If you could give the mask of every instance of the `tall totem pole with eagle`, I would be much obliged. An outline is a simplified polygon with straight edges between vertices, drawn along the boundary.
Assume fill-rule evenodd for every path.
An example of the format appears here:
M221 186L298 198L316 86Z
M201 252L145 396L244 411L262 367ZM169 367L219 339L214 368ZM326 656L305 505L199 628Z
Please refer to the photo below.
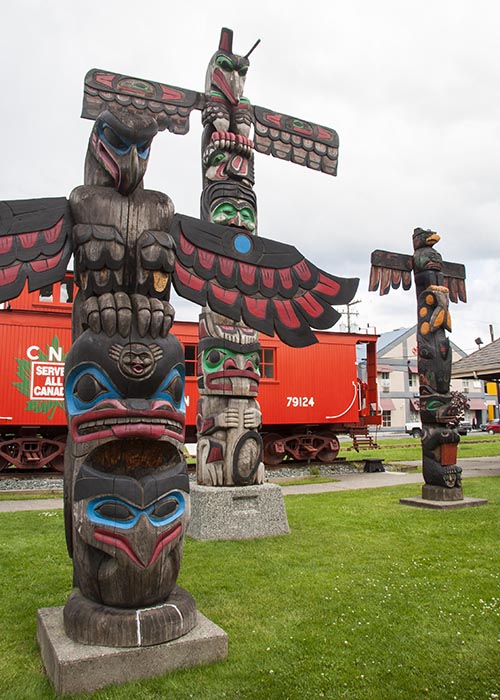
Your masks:
M422 440L423 474L425 482L421 495L426 500L446 501L463 499L461 469L457 464L457 448L460 438L456 427L463 416L467 402L464 394L450 391L452 352L446 332L451 332L451 316L449 310L449 302L466 301L465 268L462 264L444 261L434 246L440 241L440 236L435 232L418 228L413 233L413 256L379 250L372 251L369 291L379 290L381 295L387 294L392 287L410 289L413 271L417 298L417 336L419 391L419 407L423 431Z
M316 267L292 246L256 236L257 210L253 184L253 155L255 149L335 176L338 142L335 131L249 104L242 95L248 57L232 54L232 32L223 28L219 48L209 65L205 92L201 93L94 69L86 75L82 117L94 120L86 157L84 183L65 198L0 203L0 302L17 296L27 282L32 292L62 279L73 254L78 291L73 308L73 344L65 365L65 392L68 432L65 460L65 522L68 551L73 561L73 590L64 608L64 626L68 637L80 643L123 647L159 644L186 634L196 625L197 613L193 597L176 584L190 512L189 482L183 452L185 431L184 360L181 344L170 331L174 317L170 294L172 283L179 295L201 305L199 364L200 407L198 413L198 481L219 486L258 483L263 477L257 396L260 355L257 332L276 334L286 343L299 348L317 341L311 328L330 328L341 316L331 305L344 305L354 297L359 280L336 277ZM202 150L204 184L201 201L201 220L176 213L167 194L143 188L153 140L162 129L178 135L188 133L190 112L200 109L204 126Z

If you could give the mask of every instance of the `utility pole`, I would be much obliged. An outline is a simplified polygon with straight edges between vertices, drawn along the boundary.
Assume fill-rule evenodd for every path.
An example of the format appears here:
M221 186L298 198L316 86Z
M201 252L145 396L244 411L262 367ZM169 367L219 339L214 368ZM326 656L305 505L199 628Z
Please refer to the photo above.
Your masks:
M341 313L341 315L346 315L347 319L347 332L350 333L351 331L351 316L358 316L359 312L356 311L352 312L350 308L356 304L362 303L360 298L359 300L355 300L350 302L346 304L346 311Z

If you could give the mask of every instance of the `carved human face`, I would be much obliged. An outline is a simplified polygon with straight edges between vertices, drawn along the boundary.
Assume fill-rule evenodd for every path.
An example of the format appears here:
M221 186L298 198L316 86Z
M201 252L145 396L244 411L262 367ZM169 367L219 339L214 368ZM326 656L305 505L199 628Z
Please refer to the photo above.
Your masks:
M137 479L116 471L110 472L85 464L75 480L73 502L73 522L75 550L78 554L74 559L77 582L84 596L107 605L122 607L142 606L163 602L175 585L182 555L183 539L190 515L189 486L185 463L181 462L174 468Z
M199 348L200 352L199 359L200 364L199 371L203 378L203 394L224 394L242 396L253 396L257 395L260 378L260 347L256 344L243 346L228 342L222 343L219 339L207 339L200 341Z
M103 333L95 334L88 330L76 340L66 362L66 373L65 390L69 429L76 454L82 455L104 441L113 440L149 439L170 441L177 449L181 447L184 441L185 419L183 350L175 336L157 339L133 337L129 340L123 340L118 334L109 338ZM84 359L89 357L96 358L91 361Z
M233 226L245 229L252 233L256 230L256 213L254 208L249 205L249 203L243 200L233 199L235 200L216 200L211 207L211 222L228 226Z

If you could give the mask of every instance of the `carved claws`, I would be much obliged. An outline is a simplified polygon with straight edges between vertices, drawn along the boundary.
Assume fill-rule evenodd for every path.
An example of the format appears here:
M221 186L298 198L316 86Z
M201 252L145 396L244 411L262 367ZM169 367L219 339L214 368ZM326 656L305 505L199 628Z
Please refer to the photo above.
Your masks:
M107 336L111 337L117 333L123 337L130 335L134 318L138 334L141 338L148 334L153 338L166 337L172 325L174 318L174 309L169 302L137 294L129 295L123 292L118 292L114 294L109 293L96 297L91 297L84 302L82 309L83 325L89 328L95 333L104 332Z

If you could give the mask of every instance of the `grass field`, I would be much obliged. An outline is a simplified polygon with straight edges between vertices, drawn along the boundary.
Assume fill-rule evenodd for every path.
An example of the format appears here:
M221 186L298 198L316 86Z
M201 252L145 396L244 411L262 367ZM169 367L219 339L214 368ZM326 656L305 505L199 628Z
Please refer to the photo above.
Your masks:
M383 459L388 463L402 461L409 461L421 459L421 440L409 437L378 440L379 448L372 450L363 450L357 452L351 448L350 442L341 442L341 447L338 457L350 461L359 461L360 459L373 457ZM461 438L458 448L458 458L492 456L500 456L500 434L492 435L477 432Z
M200 610L229 634L229 659L224 663L174 673L168 676L98 691L92 697L98 700L214 699L307 700L314 698L361 700L490 700L500 694L500 577L499 565L500 477L466 479L466 495L489 498L488 506L445 512L415 509L399 505L399 497L415 495L415 485L359 491L285 497L291 532L289 536L237 542L199 542L187 539L180 583L194 595ZM37 608L64 604L71 585L71 567L65 551L62 511L0 514L1 580L0 625L0 697L4 700L44 700L55 696L44 673L35 638Z

